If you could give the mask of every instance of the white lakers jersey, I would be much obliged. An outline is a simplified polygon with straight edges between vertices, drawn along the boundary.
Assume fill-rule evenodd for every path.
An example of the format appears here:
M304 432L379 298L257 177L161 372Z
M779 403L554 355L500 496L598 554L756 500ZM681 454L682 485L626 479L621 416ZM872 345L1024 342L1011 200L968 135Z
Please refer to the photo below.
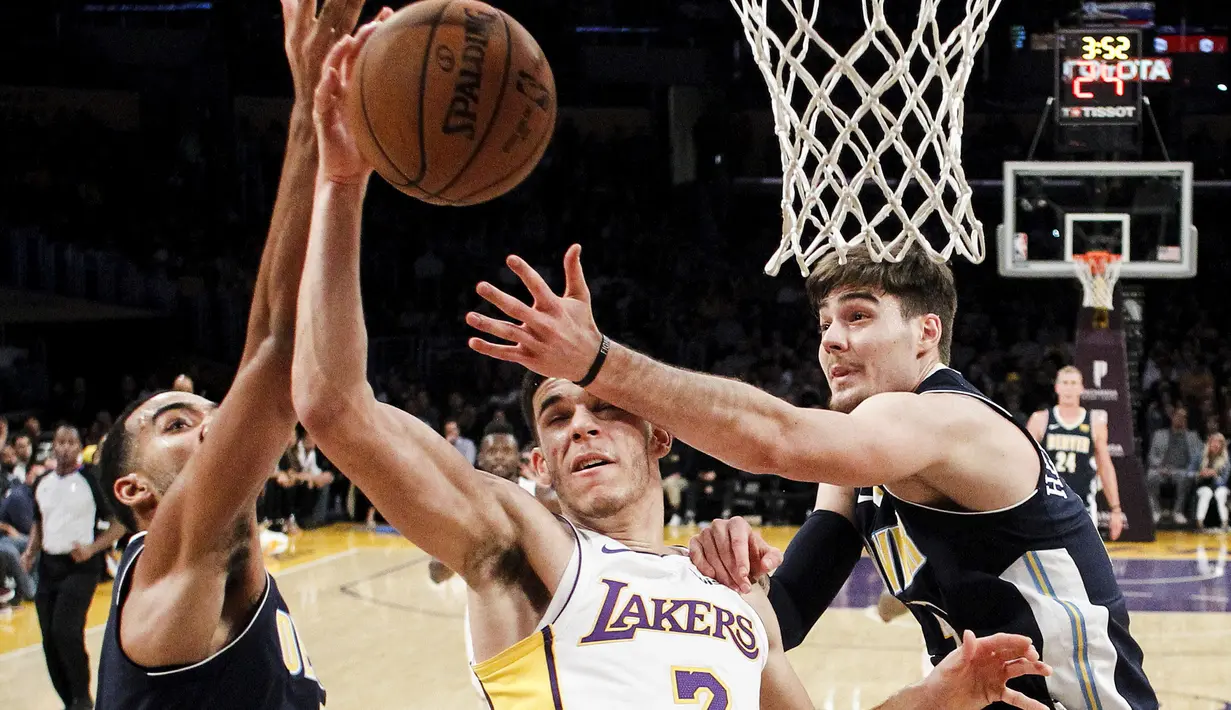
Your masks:
M761 674L769 651L766 630L754 609L735 592L702 575L684 554L663 556L635 551L610 538L588 530L575 529L578 545L537 632L490 659L472 667L494 710L605 710L609 709L672 710L686 703L717 710L759 708Z

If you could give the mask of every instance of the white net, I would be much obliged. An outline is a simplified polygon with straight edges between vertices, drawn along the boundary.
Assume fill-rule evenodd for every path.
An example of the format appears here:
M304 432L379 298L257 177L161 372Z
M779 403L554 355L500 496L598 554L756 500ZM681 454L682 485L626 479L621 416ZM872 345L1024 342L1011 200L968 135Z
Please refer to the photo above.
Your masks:
M904 45L886 20L885 0L845 0L851 11L861 1L865 31L843 55L819 34L816 23L822 0L731 0L740 16L755 59L770 90L777 138L782 152L783 184L783 224L781 244L764 269L773 276L792 257L806 275L811 265L832 249L844 256L854 246L865 243L873 258L897 261L917 242L936 261L947 261L955 250L976 264L985 257L983 228L971 209L971 190L962 167L963 98L976 56L1000 0L965 0L965 14L949 32L942 32L936 17L942 0L917 0L917 21ZM924 223L936 215L950 243L936 250L924 235ZM860 103L851 110L840 109L830 98L843 83L853 87ZM769 13L781 14L780 6L788 10L794 27L779 35L769 25ZM817 77L804 63L814 47L828 57L827 69ZM878 208L870 215L861 200L865 188L876 188ZM872 63L882 72L875 80L861 75L859 68ZM924 197L913 201L905 199L912 184ZM892 109L883 100L888 93L894 100Z
M1083 307L1100 309L1109 311L1114 309L1114 289L1120 273L1121 260L1119 256L1099 253L1089 253L1074 257L1073 264L1078 278L1083 288Z

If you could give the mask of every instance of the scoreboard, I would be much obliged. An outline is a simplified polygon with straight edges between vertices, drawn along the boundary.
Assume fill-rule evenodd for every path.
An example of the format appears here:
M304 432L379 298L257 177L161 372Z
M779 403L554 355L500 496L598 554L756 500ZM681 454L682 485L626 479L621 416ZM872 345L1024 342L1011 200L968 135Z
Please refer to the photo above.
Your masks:
M1059 108L1057 116L1058 123L1071 126L1094 125L1139 125L1141 121L1142 93L1141 31L1136 29L1096 30L1069 29L1058 31L1056 37L1056 96Z

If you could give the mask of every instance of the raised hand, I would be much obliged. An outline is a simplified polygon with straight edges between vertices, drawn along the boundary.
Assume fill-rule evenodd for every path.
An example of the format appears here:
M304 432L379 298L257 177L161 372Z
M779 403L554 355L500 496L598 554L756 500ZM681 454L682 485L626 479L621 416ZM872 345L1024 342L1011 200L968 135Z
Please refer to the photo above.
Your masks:
M340 184L356 184L366 182L373 169L360 154L346 119L344 108L349 92L354 90L352 82L356 58L371 35L390 13L387 8L372 22L367 24L353 36L345 36L333 45L325 59L320 82L316 89L313 112L320 154L319 177Z
M355 25L364 4L364 0L326 0L318 17L316 10L316 0L282 0L284 27L284 44L292 74L296 104L310 106L312 100L321 75L325 57L338 40L350 34Z
M932 689L930 695L937 700L938 706L954 710L977 710L996 702L1003 702L1023 710L1047 710L1045 705L1007 687L1006 683L1011 679L1025 675L1051 676L1051 668L1041 661L1029 638L1018 635L1001 633L977 639L972 631L965 630L961 646L946 657L922 683Z
M564 256L565 289L562 295L556 295L537 272L524 260L514 255L508 256L506 263L528 289L534 302L528 305L485 281L477 285L477 293L509 317L511 321L499 320L473 312L467 314L466 321L471 327L512 344L493 343L476 337L467 342L477 352L498 359L519 364L543 376L579 381L586 375L597 355L602 338L593 317L589 293L580 262L581 246L573 244Z
M782 553L767 543L742 517L737 516L727 520L714 520L708 528L690 540L689 547L691 560L701 573L740 593L750 593L752 583L777 568L782 563Z

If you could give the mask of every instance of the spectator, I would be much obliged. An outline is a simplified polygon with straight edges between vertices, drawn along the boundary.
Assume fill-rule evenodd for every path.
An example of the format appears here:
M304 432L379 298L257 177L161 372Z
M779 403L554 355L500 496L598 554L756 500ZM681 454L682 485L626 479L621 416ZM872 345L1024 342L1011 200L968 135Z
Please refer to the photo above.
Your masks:
M1171 418L1171 427L1155 431L1150 444L1147 477L1151 507L1156 524L1161 518L1160 497L1162 485L1169 481L1175 488L1175 498L1171 517L1178 525L1186 525L1188 521L1183 511L1194 474L1201 460L1203 446L1197 433L1188 428L1187 411L1180 405L1174 409Z
M665 512L669 526L680 526L683 521L683 494L690 484L682 475L682 460L681 451L685 445L681 442L673 440L672 449L659 462L664 492Z
M33 601L35 596L35 585L33 579L21 563L21 557L27 547L34 520L34 508L33 487L37 479L45 471L41 465L34 465L29 468L24 479L11 484L0 499L0 568L0 579L11 577L15 583L14 595L18 601ZM0 599L5 593L0 588Z
M52 438L45 436L41 429L41 424L38 418L34 416L30 416L24 421L22 433L28 437L33 450L32 461L39 463L49 460L52 456Z
M293 452L297 460L299 493L297 497L298 506L296 516L302 526L310 529L327 522L331 485L334 481L331 464L315 445L310 433L301 430Z
M17 462L17 457L15 449L10 445L3 445L0 449L0 495L3 495L3 493L12 482L24 479L24 475L14 473Z
M13 448L15 456L15 460L12 471L12 475L24 480L28 468L34 464L32 440L29 435L22 433L15 437L13 441Z
M34 524L21 562L26 571L32 570L38 555L38 587L35 600L47 666L53 686L68 710L87 710L93 706L90 690L90 666L84 640L86 615L104 567L104 554L124 533L124 528L111 513L95 477L84 472L79 462L82 443L75 428L65 426L57 429L54 439L54 469L38 479L34 487Z
M444 435L446 440L465 457L471 466L475 466L477 459L477 452L475 444L472 440L461 435L460 428L457 421L450 420L445 423L444 428Z
M1214 432L1207 440L1196 475L1197 495L1196 522L1198 529L1203 529L1211 498L1216 501L1221 527L1225 532L1228 528L1227 484L1231 468L1224 435Z

